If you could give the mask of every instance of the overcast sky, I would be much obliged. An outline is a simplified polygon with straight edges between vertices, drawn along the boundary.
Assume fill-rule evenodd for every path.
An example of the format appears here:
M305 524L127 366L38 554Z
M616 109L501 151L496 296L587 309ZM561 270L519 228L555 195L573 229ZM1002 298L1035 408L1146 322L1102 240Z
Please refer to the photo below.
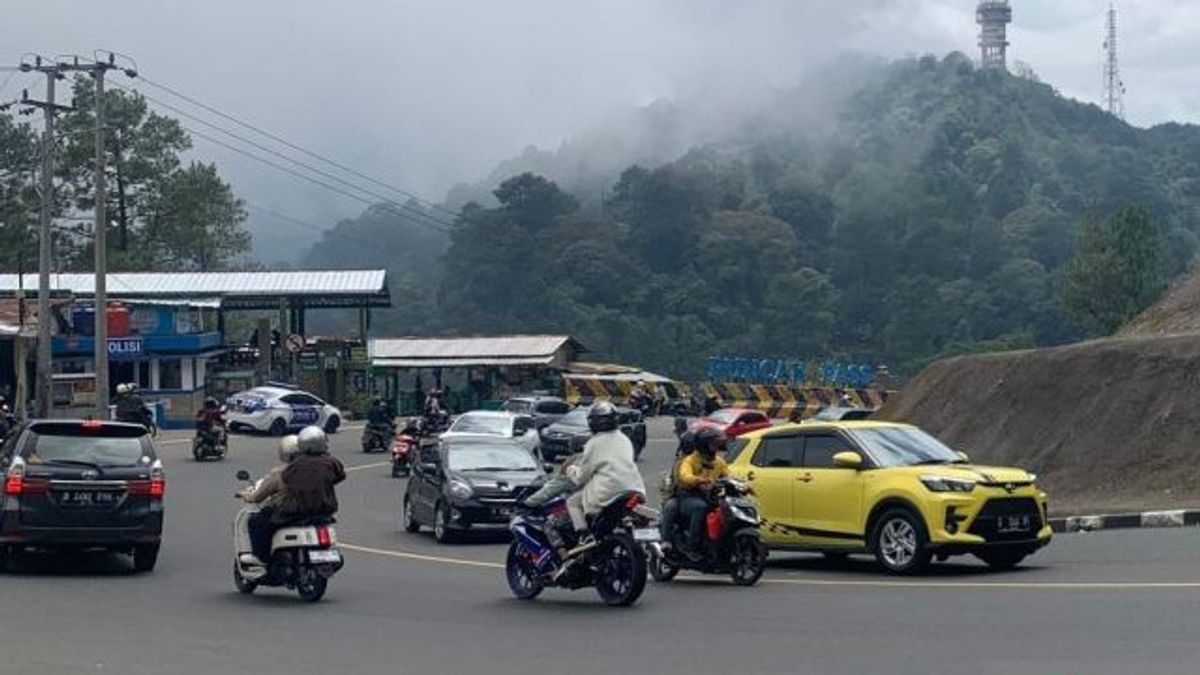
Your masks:
M7 4L0 30L0 62L14 62L27 50L50 55L108 49L132 55L145 76L430 199L440 199L454 182L479 180L498 162L533 144L550 148L620 108L695 95L727 96L795 83L806 69L845 49L891 56L962 50L976 57L975 0L472 0L291 0L271 2L248 0L41 0ZM1142 126L1170 120L1200 122L1200 3L1196 0L1126 0L1120 3L1122 62L1129 120ZM1013 0L1010 61L1021 60L1068 96L1097 102L1101 92L1102 34L1107 0ZM197 139L196 156L215 160L247 201L324 226L336 217L357 214L362 205L313 188ZM6 100L35 78L19 73L0 92ZM256 214L254 227L295 228Z

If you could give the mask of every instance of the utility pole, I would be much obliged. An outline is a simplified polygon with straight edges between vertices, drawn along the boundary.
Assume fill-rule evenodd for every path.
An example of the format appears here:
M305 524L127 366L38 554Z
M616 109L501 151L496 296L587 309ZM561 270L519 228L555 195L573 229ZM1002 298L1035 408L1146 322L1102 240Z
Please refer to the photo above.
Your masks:
M107 61L97 59L90 63L81 64L76 56L71 64L59 64L64 71L86 72L91 74L95 82L94 107L95 122L94 215L94 262L95 270L94 293L94 343L95 405L97 418L106 420L109 416L109 381L107 303L106 275L107 271L107 199L105 125L105 75L108 70L117 69L114 53L109 52ZM137 72L132 69L124 69L127 75L134 78Z
M43 111L45 119L42 156L40 231L39 248L38 326L36 377L36 417L43 418L50 417L52 388L50 284L51 252L51 220L54 200L53 187L54 156L55 152L54 119L55 113L71 109L55 103L55 82L63 77L57 64L44 64L39 55L33 63L22 62L19 69L24 72L36 71L47 75L46 101L36 101L28 98L27 92L23 92L22 105L39 108Z

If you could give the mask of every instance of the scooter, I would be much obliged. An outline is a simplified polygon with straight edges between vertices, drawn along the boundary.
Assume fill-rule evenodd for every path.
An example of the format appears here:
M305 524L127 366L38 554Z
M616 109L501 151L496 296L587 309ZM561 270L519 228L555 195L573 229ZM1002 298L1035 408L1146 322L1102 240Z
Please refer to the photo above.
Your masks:
M395 427L390 424L386 426L368 424L364 427L361 442L363 453L384 452L392 441L395 435Z
M227 454L228 444L228 434L224 423L213 422L208 431L198 431L193 440L193 459L198 462L210 459L223 460Z
M571 590L593 587L608 606L628 606L636 602L644 590L647 577L647 566L643 544L659 539L658 530L651 526L656 512L644 506L644 497L635 491L620 495L590 520L590 531L596 542L595 546L567 563L571 565L560 575L555 574L563 562L546 535L547 519L565 509L565 498L559 497L551 500L541 507L514 516L509 527L514 536L506 557L506 576L512 595L523 600L533 600L547 587L559 587Z
M726 478L716 482L709 496L710 507L705 520L705 542L698 560L687 557L674 543L649 542L646 547L650 575L658 582L671 581L682 568L709 574L729 574L736 585L753 586L763 574L767 552L760 539L758 510L749 486L740 481Z
M344 559L337 545L337 539L333 517L317 518L301 523L281 527L273 534L270 557L265 567L250 565L241 557L246 551L238 551L239 528L245 519L256 510L254 506L248 505L238 513L234 526L235 547L233 576L236 588L243 594L252 594L259 586L272 587L285 587L290 590L296 590L300 598L307 602L316 602L324 596L329 579L344 566ZM239 481L251 481L250 473L242 469L236 475Z
M410 475L412 459L419 447L420 441L420 431L418 425L410 423L394 437L392 448L392 463L391 474L393 478Z

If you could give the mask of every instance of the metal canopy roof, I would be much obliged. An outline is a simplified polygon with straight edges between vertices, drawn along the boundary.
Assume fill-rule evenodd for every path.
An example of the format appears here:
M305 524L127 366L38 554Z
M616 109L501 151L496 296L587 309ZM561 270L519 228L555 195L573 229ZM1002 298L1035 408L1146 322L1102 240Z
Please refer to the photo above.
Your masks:
M391 307L391 301L384 270L339 270L333 271L112 273L107 275L108 296L114 299L152 299L219 298L223 307L246 309L278 307L281 298L291 299L307 307ZM67 291L79 296L94 295L94 274L51 274L51 291ZM18 287L17 274L0 274L0 294L14 293ZM37 274L25 274L24 285L27 294L37 292Z
M378 338L368 341L368 353L373 365L383 367L410 368L433 367L459 367L483 365L546 365L552 363L562 350L583 351L583 346L571 337L563 335L521 335L515 336L446 338Z

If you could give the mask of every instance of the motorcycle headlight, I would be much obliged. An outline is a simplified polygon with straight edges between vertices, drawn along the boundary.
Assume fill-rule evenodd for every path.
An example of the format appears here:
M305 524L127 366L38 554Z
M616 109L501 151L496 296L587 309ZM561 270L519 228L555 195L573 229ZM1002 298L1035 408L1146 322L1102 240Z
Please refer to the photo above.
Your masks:
M976 484L974 481L954 477L930 475L922 475L919 480L932 492L956 492L967 493L972 492Z
M448 486L448 490L451 496L461 499L469 499L473 494L473 488L470 483L460 479L454 478L449 481Z

